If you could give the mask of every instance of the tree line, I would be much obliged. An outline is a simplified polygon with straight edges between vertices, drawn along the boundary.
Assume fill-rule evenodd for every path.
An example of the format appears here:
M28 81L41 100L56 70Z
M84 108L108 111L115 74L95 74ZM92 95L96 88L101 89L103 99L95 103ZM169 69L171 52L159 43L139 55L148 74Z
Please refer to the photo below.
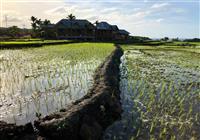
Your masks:
M33 33L32 36L35 37L42 37L46 35L48 35L48 31L45 30L44 27L50 25L51 23L51 21L47 19L46 18L43 22L42 20L37 18L37 17L32 16L31 19L31 24ZM73 14L69 14L66 18L70 20L75 20L76 18Z
M36 17L32 16L31 17L30 19L31 23L31 29L23 29L16 26L12 26L7 28L0 27L0 40L14 39L17 38L26 37L30 37L28 38L32 37L34 38L38 37L42 37L46 34L44 29L42 28L51 24L51 21L47 19L43 20L40 19ZM76 18L73 14L69 14L66 18L70 20L75 20Z

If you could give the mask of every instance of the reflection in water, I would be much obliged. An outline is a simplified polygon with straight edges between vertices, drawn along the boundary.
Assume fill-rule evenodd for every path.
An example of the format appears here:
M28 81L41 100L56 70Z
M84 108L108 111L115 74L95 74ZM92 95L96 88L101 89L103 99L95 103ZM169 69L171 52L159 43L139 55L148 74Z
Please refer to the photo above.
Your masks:
M103 137L104 140L129 140L132 138L140 140L157 139L193 139L199 138L200 118L200 84L199 71L192 68L186 68L174 63L168 63L163 60L160 62L160 58L156 58L134 51L131 54L129 50L121 59L122 63L120 67L121 72L120 87L122 108L124 112L122 113L121 120L117 121L106 130Z
M10 123L23 124L34 120L41 116L46 116L46 115L60 110L68 105L72 102L82 97L86 94L88 89L92 86L93 80L92 76L94 72L97 67L101 62L100 60L95 60L80 62L71 62L67 60L53 60L46 62L37 62L21 63L22 59L16 59L12 55L5 56L0 60L3 64L0 70L1 74L0 77L1 81L0 102L0 120L5 121Z
M122 62L120 66L121 79L120 80L120 87L121 95L120 93L121 99L121 101L123 112L121 116L121 120L115 122L114 124L107 128L104 134L103 139L106 140L129 140L133 135L137 129L137 128L141 122L139 119L139 115L140 115L137 111L137 109L134 104L134 102L132 98L133 94L134 94L129 87L128 83L127 70L126 61L124 56L122 56L121 60Z

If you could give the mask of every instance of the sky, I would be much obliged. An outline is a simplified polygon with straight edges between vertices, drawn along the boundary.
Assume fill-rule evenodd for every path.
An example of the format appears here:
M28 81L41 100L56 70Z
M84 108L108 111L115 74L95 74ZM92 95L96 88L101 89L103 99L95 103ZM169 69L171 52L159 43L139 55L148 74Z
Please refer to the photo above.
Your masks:
M172 38L178 37L181 38L192 38L196 37L200 38L200 0L0 0L0 26L5 27L7 22L7 26L11 26L16 25L20 27L30 28L31 22L29 17L33 16L43 19L41 20L48 19L53 23L57 23L61 19L65 18L71 13L75 15L77 19L86 19L93 23L98 20L99 21L106 21L113 25L118 25L119 29L124 29L128 31L135 36L145 36L153 38L161 38L166 36ZM8 20L5 20L6 16Z

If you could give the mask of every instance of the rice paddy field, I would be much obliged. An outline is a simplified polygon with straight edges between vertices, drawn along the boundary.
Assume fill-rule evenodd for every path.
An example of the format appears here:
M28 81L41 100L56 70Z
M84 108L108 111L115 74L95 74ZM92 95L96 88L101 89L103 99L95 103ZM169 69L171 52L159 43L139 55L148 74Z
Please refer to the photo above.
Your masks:
M200 140L200 65L200 46L193 47L169 46L158 46L154 47L150 46L145 46L123 45L124 55L121 59L122 63L120 68L121 70L121 81L120 85L122 105L123 111L121 120L116 122L105 131L104 138L106 140L112 139L121 140L196 140Z
M16 45L14 44L18 45L31 44L44 44L44 45L48 43L60 43L61 42L66 43L71 41L67 40L46 40L36 39L32 40L34 39L29 40L25 40L21 39L23 40L17 39L19 40L4 41L0 42L0 45L14 45L12 44Z
M70 104L74 101L84 96L93 83L93 75L96 69L114 49L114 45L110 43L72 43L74 44L58 45L53 45L34 48L10 49L0 49L0 61L1 65L0 70L0 106L0 121L5 121L10 123L23 124L33 121L39 118L60 110Z
M121 101L123 112L120 120L115 122L114 124L107 128L103 136L104 140L200 140L200 48L200 44L196 43L189 46L183 46L178 43L171 45L152 46L132 45L123 45L124 54L121 59L120 73L121 77L120 81ZM10 123L23 124L34 121L39 118L63 109L68 105L84 96L93 84L93 76L96 69L115 48L112 43L72 43L74 44L56 45L52 45L34 48L8 49L0 49L0 61L1 65L0 70L0 121L5 121ZM30 41L32 44L35 40Z

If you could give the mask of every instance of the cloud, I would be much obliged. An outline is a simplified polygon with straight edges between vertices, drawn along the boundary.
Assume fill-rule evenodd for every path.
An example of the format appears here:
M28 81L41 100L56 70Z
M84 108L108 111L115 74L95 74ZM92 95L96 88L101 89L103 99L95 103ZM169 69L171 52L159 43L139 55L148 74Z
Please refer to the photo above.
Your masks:
M45 14L53 16L52 15L54 16L65 15L66 15L73 11L75 11L78 7L79 6L72 5L68 6L70 5L65 5L63 6L59 6L52 9L51 9L44 11Z
M86 18L91 21L97 21L99 18L99 16L93 16Z
M3 22L6 22L6 19L7 19L7 22L21 22L22 20L21 18L18 18L18 17L13 17L13 16L6 16L3 21ZM7 18L6 18L7 17Z
M185 21L190 21L196 19L197 15L190 11L199 11L197 10L189 9L190 4L186 9L183 5L176 5L176 3L164 2L157 2L149 0L143 0L139 2L138 0L129 0L129 2L120 2L100 0L94 1L95 0L79 1L57 0L53 2L36 2L28 3L30 2L12 3L8 3L4 4L6 10L12 10L14 11L6 14L11 17L8 19L13 22L8 25L16 25L20 26L25 23L27 27L30 27L30 20L29 20L32 15L38 18L51 20L52 23L56 23L61 19L66 17L70 13L74 14L78 19L87 19L93 23L97 20L100 21L106 21L111 24L115 24L119 26L119 28L125 29L134 34L141 35L145 35L156 36L160 33L170 32L174 32L171 27L166 30L166 28L173 25L179 28L179 24L183 23L188 24ZM191 13L189 18L184 12ZM193 34L194 30L193 30L187 34ZM184 19L184 22L181 20L179 19ZM23 20L22 23L18 21ZM175 22L178 25L174 25ZM34 8L37 7L37 10Z
M135 12L141 10L141 8L134 8L135 9L131 10Z
M138 18L144 18L148 16L153 16L155 14L159 14L157 13L161 14L159 13L166 11L166 7L170 6L169 5L169 3L163 3L159 4L153 4L150 8L140 9L142 8L136 9L136 11L133 10L133 17Z
M119 26L119 28L123 28L128 30L130 31L134 29L131 27L140 28L149 22L154 23L159 23L164 20L160 18L159 17L156 21L155 19L151 20L147 19L147 17L151 16L155 13L159 11L161 11L164 9L154 8L147 8L143 9L138 7L134 8L127 13L123 11L125 9L120 9L117 7L106 7L102 8L102 6L95 6L94 8L94 5L86 4L86 5L82 3L81 4L73 3L66 3L62 6L59 6L45 11L46 14L50 15L54 15L60 17L67 14L72 13L78 18L86 19L92 22L93 24L96 20L101 21L106 21L110 23L111 24L115 24ZM155 5L151 7L160 7Z
M114 8L106 8L101 10L101 13L105 13L114 12L118 10L119 9L112 7Z
M155 21L159 23L161 22L165 19L162 18L160 18Z
M5 22L9 22L7 23L12 22L20 22L24 20L22 18L24 17L21 17L20 13L13 10L4 10L3 13L3 20L1 21Z
M149 10L145 10L147 11L141 11L134 14L133 13L133 17L139 18L143 18L151 14L153 12Z
M72 13L73 14L78 18L88 18L92 19L91 17L97 16L95 14L96 10L92 7L78 5L70 3L64 3L63 6L59 6L55 8L51 9L49 9L43 12L47 15L51 15L51 16L63 18L63 17L68 15Z
M178 14L185 13L187 11L181 8L173 8L173 11Z
M169 3L158 3L160 4L157 3L153 5L152 4L151 9L160 9L166 7L170 5Z
M56 15L57 13L57 15L66 13L67 12L65 8L63 6L61 7L57 7L53 9L46 11L45 12L46 14L50 15L54 14L52 15Z

